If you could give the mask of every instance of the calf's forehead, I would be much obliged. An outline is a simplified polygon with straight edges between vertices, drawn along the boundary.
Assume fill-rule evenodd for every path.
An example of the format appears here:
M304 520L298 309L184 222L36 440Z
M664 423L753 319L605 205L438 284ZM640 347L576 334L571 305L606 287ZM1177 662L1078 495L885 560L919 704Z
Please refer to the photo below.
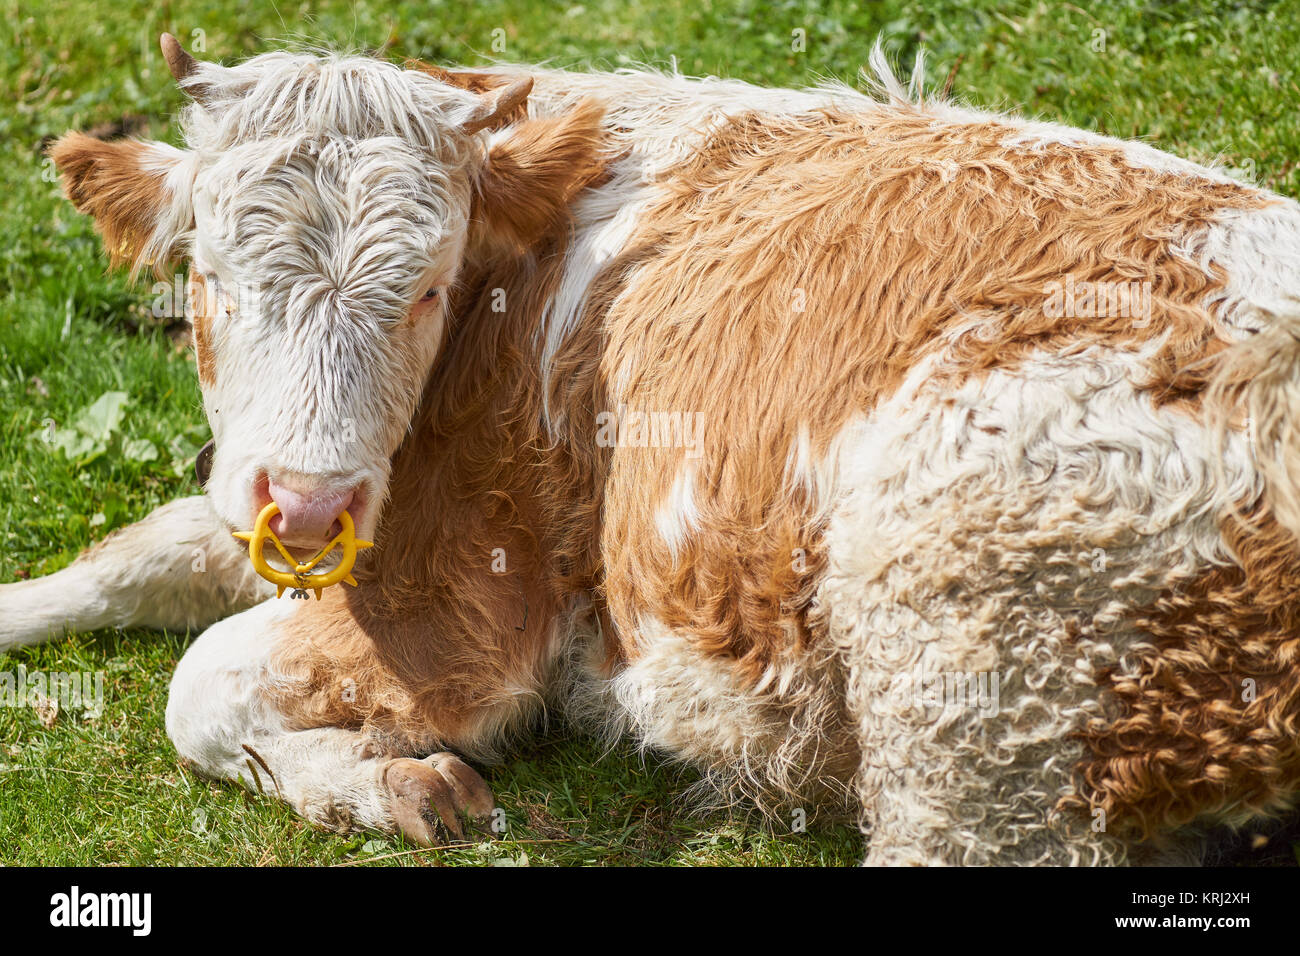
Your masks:
M196 181L196 259L201 268L244 282L255 280L278 314L301 313L311 300L327 294L338 296L344 305L371 312L381 322L398 318L412 296L433 278L448 278L460 254L469 202L468 178L457 178L422 149L392 136L361 140L324 135L253 143L227 150L202 165Z
M213 270L261 267L269 254L308 270L330 265L337 282L349 261L367 259L363 249L387 242L401 245L386 251L400 263L458 252L445 241L464 229L473 167L482 162L482 146L462 129L465 116L478 105L478 96L373 58L271 53L230 68L199 64L204 95L181 113L183 135L195 162L196 252L210 256Z

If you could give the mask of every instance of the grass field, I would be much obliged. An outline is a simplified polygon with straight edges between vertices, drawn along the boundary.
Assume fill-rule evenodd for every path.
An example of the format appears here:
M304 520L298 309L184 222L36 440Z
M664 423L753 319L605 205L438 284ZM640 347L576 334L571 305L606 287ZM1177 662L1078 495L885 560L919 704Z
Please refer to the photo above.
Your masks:
M205 436L191 356L149 312L150 289L110 273L89 222L64 203L39 151L44 136L120 123L140 135L173 140L169 119L182 101L156 48L160 31L206 43L205 58L233 59L274 47L285 38L466 64L492 57L572 66L676 63L680 71L799 86L832 76L852 81L879 33L906 64L921 45L931 54L930 81L977 105L1008 107L1115 135L1138 137L1198 161L1217 160L1264 186L1300 196L1300 2L1065 4L979 0L831 0L610 0L564 3L469 0L295 3L257 0L0 2L0 433L0 581L57 571L82 548L171 498L197 492L188 465ZM103 671L107 705L98 717L63 713L47 727L33 709L0 708L0 862L11 864L848 864L859 858L861 839L852 828L817 828L802 834L779 834L743 814L684 817L679 800L692 775L553 734L486 775L511 823L507 840L417 852L399 840L368 833L344 838L314 830L281 804L195 778L179 768L161 723L169 677L190 636L128 632L73 635L39 648L0 657L0 671ZM83 420L86 442L69 457L39 439L46 422L69 423L107 391L129 396L119 424Z

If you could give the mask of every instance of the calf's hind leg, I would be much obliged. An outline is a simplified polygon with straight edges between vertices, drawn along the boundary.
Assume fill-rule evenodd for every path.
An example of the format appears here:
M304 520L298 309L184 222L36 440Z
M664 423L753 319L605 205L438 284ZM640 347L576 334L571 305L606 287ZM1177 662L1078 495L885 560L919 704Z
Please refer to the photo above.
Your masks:
M174 673L166 714L166 730L184 761L204 776L237 781L251 789L281 798L309 821L333 830L370 829L400 833L422 845L435 844L444 832L455 838L464 837L463 818L481 822L492 814L495 800L483 780L455 755L440 751L416 760L420 747L404 741L378 737L340 726L304 726L284 705L294 694L295 678L279 669L276 654L290 638L281 629L290 616L313 610L288 600L272 599L210 627L187 651ZM322 634L316 644L328 646L329 634Z

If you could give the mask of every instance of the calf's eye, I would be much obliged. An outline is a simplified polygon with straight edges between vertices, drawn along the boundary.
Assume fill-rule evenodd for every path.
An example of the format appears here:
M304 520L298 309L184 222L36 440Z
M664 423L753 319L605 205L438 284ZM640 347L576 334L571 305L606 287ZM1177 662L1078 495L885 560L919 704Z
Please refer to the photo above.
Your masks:
M423 294L421 301L426 302L431 301L437 298L439 291L437 288L430 288Z

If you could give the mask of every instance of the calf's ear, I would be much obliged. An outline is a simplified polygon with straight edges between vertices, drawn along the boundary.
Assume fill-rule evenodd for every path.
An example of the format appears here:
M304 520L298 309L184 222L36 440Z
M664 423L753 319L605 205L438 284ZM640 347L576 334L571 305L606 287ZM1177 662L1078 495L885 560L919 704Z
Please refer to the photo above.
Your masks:
M522 252L567 224L573 199L584 188L603 178L608 158L604 144L603 125L604 107L595 101L584 101L566 114L520 122L503 131L489 149L486 162L478 179L471 216L478 235L476 240Z
M131 139L107 142L75 132L64 135L51 146L48 153L61 173L65 195L79 211L92 216L113 265L128 263L133 277L145 266L151 266L160 278L181 254L182 242L194 227L191 200L192 171L187 167L188 154L165 144Z

